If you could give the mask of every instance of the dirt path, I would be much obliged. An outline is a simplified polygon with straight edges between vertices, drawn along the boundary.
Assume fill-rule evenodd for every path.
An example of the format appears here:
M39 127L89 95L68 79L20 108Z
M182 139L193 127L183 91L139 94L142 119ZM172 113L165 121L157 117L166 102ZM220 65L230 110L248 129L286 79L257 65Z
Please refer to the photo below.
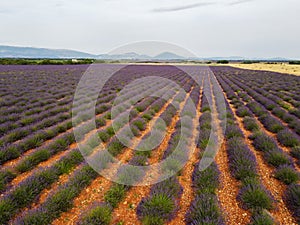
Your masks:
M222 209L224 213L225 221L228 224L236 224L241 225L250 223L250 213L247 211L239 207L238 201L236 199L239 191L240 183L235 179L231 176L229 166L229 161L226 149L226 141L224 141L215 158L215 161L218 166L221 173L220 176L221 183L221 187L217 191L217 196L220 202ZM212 85L211 83L212 99L213 103L212 108L212 121L218 121L217 132L219 138L223 137L216 107L215 98L214 94L212 90Z
M22 173L15 178L11 183L12 187L18 184L30 176L35 172L40 169L44 167L48 167L52 165L58 161L60 159L69 153L77 148L79 144L82 144L87 142L89 138L97 132L101 130L103 130L111 126L112 125L112 121L107 119L106 124L106 125L97 129L90 131L86 134L85 135L84 139L79 142L80 143L75 142L70 145L66 150L59 152L47 160L38 164L36 167L31 170L24 173ZM97 115L96 118L100 117L107 113L108 112L105 112ZM91 120L83 122L83 123L79 124L82 125L87 124ZM13 166L11 166L10 169L14 170ZM14 163L16 164L20 162L15 161ZM17 160L21 161L22 157ZM51 140L49 140L49 142L54 142ZM143 113L139 113L140 116ZM69 129L73 131L73 128ZM149 109L150 105L149 107L145 110Z
M298 136L299 136L294 130L290 128L288 123L287 123L277 116L272 113L272 111L267 109L264 105L260 103L256 100L246 91L244 92L248 94L247 95L251 100L260 104L263 108L264 109L269 113L269 115L273 117L281 123L282 123L282 125L292 133ZM232 80L228 78L230 81L238 87L242 89L237 83L231 80L239 81L238 79L234 78L232 78ZM282 109L287 113L289 113L288 110L284 109L283 107L279 106ZM263 95L256 91L254 91L255 93L264 97ZM238 93L237 92L233 92L237 95L238 97ZM241 98L241 100L245 105L245 103ZM274 135L277 135L273 133L271 133ZM250 87L246 85L246 86L250 88ZM226 81L225 82L229 85ZM257 115L256 118L258 119ZM270 133L272 132L267 131Z
M237 122L245 137L245 141L249 148L255 156L257 163L257 168L260 180L265 187L270 191L276 202L276 208L270 212L273 217L277 221L281 224L286 224L297 225L292 215L289 211L284 203L283 198L282 198L286 188L286 186L282 183L273 177L274 172L274 168L268 165L264 160L261 152L256 151L252 144L251 140L249 138L253 133L245 129L242 118L238 117L236 113L236 108L230 103L229 103ZM262 124L261 124L256 117L256 121L259 125L262 130L266 131ZM223 95L227 97L227 94L223 91ZM273 133L267 131L268 135Z
M38 198L39 199L30 205L32 206L24 208L21 212L17 213L11 221L13 221L12 223L19 217L30 210L34 210L35 209L41 204L45 202L50 193L52 193L56 191L59 187L60 186L68 182L70 176L76 171L80 170L81 167L82 169L82 165L80 164L71 170L68 174L64 174L59 177L59 179L48 188L43 190Z
M254 115L254 113L253 112L253 117L256 121L256 122L259 126L260 130L261 130L267 134L268 136L273 137L277 144L282 150L290 155L293 161L294 166L298 172L300 172L300 168L298 164L297 163L297 159L291 156L291 149L282 145L278 140L277 138L277 134L272 132L268 131L260 121L258 117L259 116ZM287 123L281 120L281 119L274 115L262 105L263 108L267 110L267 112L275 118L279 120L284 126L285 127L289 129L289 131L295 134L295 132L291 129L289 127ZM246 92L248 97L253 101L257 102L255 99ZM240 98L240 101L245 105L247 104ZM238 93L234 92L237 97L238 95ZM225 96L227 95L225 94L227 93L223 92ZM234 109L234 107L230 107L233 109ZM223 82L225 82L229 85L226 81ZM233 84L237 85L239 87L236 83ZM250 108L249 110L251 111Z
M44 167L48 167L50 165L48 164L53 164L62 157L68 153L76 149L78 144L87 142L90 136L91 136L99 130L101 130L111 126L112 122L113 121L109 120L108 121L105 126L100 128L96 130L93 130L86 134L84 138L81 142L77 144L76 142L70 145L68 150L59 153L53 157L46 161L39 164L38 167L33 170L26 173L24 173L17 177L13 182L17 182L19 183L23 180L28 177L37 170ZM38 206L48 197L50 193L52 193L60 186L66 182L67 182L70 175L71 174L76 171L80 168L80 165L79 165L72 169L72 171L67 174L64 174L60 176L56 182L51 185L51 187L42 191L40 196L37 202L33 203L30 207L24 209L22 212L24 212L30 209L32 209ZM140 116L143 113L139 113ZM149 109L150 105L149 107L145 110Z
M297 163L297 159L295 159L295 158L291 156L291 149L282 145L279 141L278 142L277 136L276 134L269 131L265 128L263 124L259 121L258 117L254 115L254 117L260 129L261 130L269 136L273 138L275 141L277 145L278 146L291 157L294 166L297 171L300 172L300 168L298 164Z
M192 187L192 175L194 170L195 164L195 163L199 161L199 156L200 150L196 146L195 140L199 134L198 128L199 124L199 119L201 115L200 108L201 108L202 90L201 90L199 94L200 96L199 101L197 106L196 115L193 122L194 126L192 139L191 142L192 143L191 148L196 150L189 156L189 160L183 169L179 177L179 182L180 184L183 188L183 192L181 198L179 202L179 210L176 214L176 216L172 221L168 223L168 225L172 225L185 224L185 217L186 213L188 210L194 197L194 191Z
M104 177L99 176L85 189L83 190L77 198L75 198L73 208L69 211L62 214L58 219L54 220L53 225L58 225L75 224L81 212L85 210L94 202L99 201L103 201L105 193L111 188L112 182ZM146 135L152 128L154 124L153 120L157 120L158 117L163 113L166 108L171 102L171 100L165 103L165 104L160 111L156 114L148 125L146 130L142 132L142 135L136 138L136 145L138 144L142 137ZM117 158L124 161L133 156L132 149L127 148L122 155ZM118 169L120 165L116 165L118 166L108 168L106 172L112 175L116 174ZM172 99L177 95L175 94Z
M51 166L55 164L58 160L65 156L72 151L76 149L78 144L82 144L86 142L91 136L97 132L97 130L90 131L92 132L87 133L84 139L78 143L74 143L69 146L68 149L67 149L56 154L47 160L40 163L33 169L19 175L14 179L12 180L11 185L14 186L18 185L21 182L42 168ZM111 125L111 121L108 121L105 127L100 128L103 129L104 129L110 126Z
M124 163L129 159L133 157L134 153L134 149L136 149L140 142L147 134L151 133L151 131L157 121L162 114L172 102L178 93L177 91L176 94L170 99L166 102L166 103L160 110L152 119L147 125L146 128L139 137L134 139L133 142L132 147L130 148L126 148L126 149L123 154L118 155L116 158L122 162Z
M74 128L73 127L59 134L53 138L49 140L44 141L41 146L40 146L36 148L30 149L26 151L20 156L17 158L4 163L2 166L4 168L11 168L15 166L22 160L27 156L31 154L38 149L45 147L53 142L57 139L62 137L63 136L72 132ZM97 119L105 115L108 112L104 112L95 116L95 119ZM79 124L78 126L82 126L92 121L90 120L86 121L85 121ZM63 123L60 123L56 125L59 125ZM108 122L110 121L105 121Z
M120 222L124 225L140 225L141 223L137 217L136 210L137 205L139 204L143 197L149 196L151 185L146 186L133 186L127 193L123 203L119 204L117 208L113 212L113 218L111 224L116 224ZM189 92L186 97L184 101L180 104L180 108L178 113L174 116L170 125L167 133L161 145L155 150L153 152L149 161L149 165L156 163L158 163L162 156L164 152L167 148L172 135L175 131L176 124L179 119L179 112L183 109L184 105L190 94ZM160 175L155 172L151 171L151 177L157 177ZM146 176L141 183L148 183L148 176ZM127 219L130 218L130 221Z
M258 173L261 181L264 186L271 192L276 202L276 208L271 211L272 216L281 224L297 225L297 224L292 215L287 208L283 201L283 197L286 187L285 185L273 177L274 169L265 162L261 153L256 151L251 142L249 138L253 133L246 130L243 125L242 118L237 117L235 112L236 110L231 104L231 107L234 113L240 127L245 136L245 140L249 148L256 157Z
M226 151L226 143L223 143L221 148L219 151L215 160L221 172L220 178L222 184L221 188L218 189L217 194L219 200L223 211L224 212L225 220L227 224L237 224L241 225L244 224L248 224L250 220L250 213L240 208L236 199L239 189L240 183L232 178L229 170L228 159Z

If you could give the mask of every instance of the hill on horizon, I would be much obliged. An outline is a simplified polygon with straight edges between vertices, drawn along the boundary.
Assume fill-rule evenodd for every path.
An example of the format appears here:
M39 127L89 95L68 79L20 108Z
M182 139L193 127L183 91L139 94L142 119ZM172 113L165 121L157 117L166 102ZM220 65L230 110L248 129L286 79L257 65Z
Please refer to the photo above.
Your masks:
M61 59L69 59L73 58L75 59L84 58L91 59L114 60L211 60L215 61L222 60L238 61L249 60L256 60L279 61L287 61L292 60L281 57L267 58L249 58L237 56L225 57L217 57L195 58L187 58L171 52L166 51L152 57L144 54L138 54L134 52L130 52L121 54L101 54L97 55L79 51L64 49L52 49L44 48L28 47L24 47L10 46L0 45L0 58L38 58Z

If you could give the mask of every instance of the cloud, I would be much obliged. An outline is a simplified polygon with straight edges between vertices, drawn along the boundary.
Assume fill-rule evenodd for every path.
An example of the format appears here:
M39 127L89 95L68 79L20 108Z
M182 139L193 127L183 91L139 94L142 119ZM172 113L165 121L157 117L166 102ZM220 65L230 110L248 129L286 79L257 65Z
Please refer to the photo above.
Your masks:
M231 6L232 6L241 4L246 3L253 1L254 0L236 0L238 1L231 2L226 5Z
M166 7L157 8L150 10L153 12L170 12L179 11L196 8L201 7L203 7L213 5L222 4L222 2L200 2L202 3L197 3L185 5L180 6ZM232 6L241 4L250 2L255 0L235 0L237 1L233 1L226 3L226 0L225 3L223 2L226 6Z
M203 7L211 5L213 5L216 3L214 2L209 2L211 3L205 2L201 2L203 3L197 3L186 5L170 7L158 8L152 10L152 12L167 12L180 11L194 8Z

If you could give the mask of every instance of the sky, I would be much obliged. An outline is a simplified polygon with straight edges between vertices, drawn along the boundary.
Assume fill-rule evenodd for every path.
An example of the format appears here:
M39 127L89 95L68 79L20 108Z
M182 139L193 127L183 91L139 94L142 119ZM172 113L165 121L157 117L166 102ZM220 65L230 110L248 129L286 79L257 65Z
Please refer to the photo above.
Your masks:
M0 5L0 45L26 46L77 50L95 54L107 53L119 47L133 42L150 41L161 41L177 45L192 52L199 57L227 56L260 57L283 57L300 59L300 31L299 27L300 15L300 0L294 0L148 0L25 0L13 0L7 1L1 0Z

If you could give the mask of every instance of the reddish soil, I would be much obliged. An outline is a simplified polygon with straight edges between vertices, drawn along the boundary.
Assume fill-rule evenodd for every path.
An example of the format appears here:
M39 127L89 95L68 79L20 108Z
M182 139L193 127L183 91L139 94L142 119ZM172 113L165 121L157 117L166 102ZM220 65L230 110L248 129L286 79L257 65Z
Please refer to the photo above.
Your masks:
M74 199L74 204L73 208L69 211L63 214L57 219L52 223L55 225L75 224L80 214L95 202L98 201L103 201L105 193L108 191L112 184L112 182L101 176L100 176L94 180L89 187L82 191L78 197ZM149 124L153 125L152 121L157 119L165 110L168 105L169 105L171 101L168 101L148 125L146 130L142 132L142 136L138 137L135 144L138 144L142 137L147 134L151 130L152 126ZM132 150L128 148L117 159L124 160L124 161L132 157ZM111 166L107 169L102 172L106 172L112 175L116 174L117 171L120 165L119 164L115 166Z
M109 189L111 185L111 181L108 180L101 176L100 176L94 180L88 187L83 190L80 194L73 202L73 207L70 211L63 213L62 213L60 217L53 221L52 225L61 225L72 224L76 224L75 221L77 221L79 216L81 212L85 210L96 201L103 201L104 195Z
M217 190L217 196L221 205L225 219L226 224L239 224L237 225L248 224L250 221L250 213L240 207L238 202L236 198L238 194L240 185L242 185L238 181L231 176L229 168L229 162L227 153L226 148L226 141L224 141L215 158L215 161L217 164L221 173L220 176L222 186ZM219 121L218 116L216 109L215 97L212 91L213 100L212 115L213 121ZM223 135L221 129L220 124L218 124L218 128L216 132L218 133L219 140L222 141Z
M260 129L264 131L268 136L273 137L279 147L284 151L289 154L290 154L291 150L290 148L284 146L278 141L277 136L276 134L271 132L266 129L262 123L261 123L256 115L252 116L255 118L258 125L259 125ZM290 129L288 124L286 122L274 115L269 111L268 112L282 123L285 128L286 128L293 133L296 133L291 129ZM298 172L300 172L300 168L297 163L297 161L294 157L293 159L292 157L294 165ZM256 101L252 96L248 95L251 100ZM238 97L238 93L235 92L235 93ZM224 93L225 95L226 97L226 93ZM245 104L245 102L242 103ZM233 106L232 108L234 108Z
M216 155L215 160L221 172L220 178L221 184L216 194L222 210L226 224L236 224L240 225L249 224L252 213L241 208L241 204L236 198L242 184L231 175L229 167L229 161L225 141ZM284 193L287 187L286 185L274 178L274 174L275 168L266 163L261 152L255 150L249 137L253 133L244 129L243 119L236 115L236 110L232 104L230 104L238 124L245 136L245 141L249 148L256 158L257 164L257 171L261 182L271 193L275 200L274 209L270 210L269 214L275 219L278 224L289 225L296 225L297 223L283 200ZM185 224L185 215L191 203L195 196L192 186L192 175L195 164L199 159L199 155L200 149L196 148L195 139L198 134L197 128L199 125L200 110L202 91L201 89L200 98L197 108L197 114L194 120L191 141L191 148L196 149L190 156L189 160L178 176L179 182L183 188L183 193L176 203L179 209L174 219L165 224L171 225ZM137 217L136 209L142 198L149 196L151 185L145 186L138 186L160 178L160 170L149 170L143 180L137 186L133 186L126 194L124 199L113 212L113 218L111 224L134 225L140 225L141 223ZM73 200L74 207L68 211L64 213L51 224L57 225L76 224L82 212L86 210L95 202L103 202L105 193L111 188L113 182L99 175L87 188L83 189L79 195ZM146 129L142 132L140 136L133 139L131 148L127 148L120 154L116 157L121 163L114 165L103 171L115 176L122 163L127 162L134 156L134 150L138 145L143 137L151 131L155 122L177 95L175 94L160 110L147 125ZM18 175L15 179L11 181L10 186L2 196L12 191L11 189L40 169L54 165L61 158L77 148L77 143L72 143L67 149L56 154L46 161L40 163L30 171ZM180 104L180 108L176 115L172 118L172 121L161 144L153 150L148 163L151 165L159 162L168 146L171 137L175 130L176 123L179 119L180 112L193 89ZM77 165L72 171L59 177L59 179L48 188L43 190L36 202L25 208L21 212L16 214L16 218L29 210L39 207L50 195L67 182L72 174L80 169L82 165ZM16 171L16 166L26 157L32 154L38 149L45 147L55 141L52 139L43 142L41 146L37 148L27 150L19 157L3 164L2 168ZM213 115L213 122L219 128L215 130L219 137L219 144L223 140L223 136L217 111L214 93L212 91L213 103L212 109ZM262 131L275 140L278 146L286 152L290 154L291 149L283 146L279 142L276 134L269 132L255 115L256 121ZM96 133L98 128L89 132L79 144L87 142L92 135ZM73 127L58 135L54 139L61 137L66 134L73 132ZM112 120L107 120L105 126L98 129L101 130L111 126ZM286 127L293 132L288 126L288 124L268 111L272 115L280 121ZM294 166L300 173L300 168L293 157ZM283 100L282 101L291 107L295 107L291 104ZM105 113L96 115L96 118L102 117ZM19 144L21 140L14 142L14 144ZM66 97L57 100L62 102ZM80 125L90 122L90 120L82 123ZM61 125L68 120L60 123ZM250 95L249 97L255 101Z
M217 195L221 205L225 218L226 224L240 224L238 225L247 224L250 222L250 213L240 208L236 198L238 194L240 183L231 177L229 170L228 159L226 151L226 143L224 143L219 151L215 160L221 172L221 176L220 177L222 182L222 186L218 189Z
M117 156L116 158L122 162L125 163L129 159L133 157L134 151L134 150L138 145L142 139L143 138L148 134L150 133L157 120L166 109L171 103L175 97L176 95L176 94L170 99L169 99L166 103L160 110L152 119L150 122L151 123L148 123L146 128L139 137L135 138L132 142L133 143L131 148L127 148L124 152L124 153Z
M260 130L261 130L268 135L268 136L273 137L273 138L276 142L279 147L285 152L290 155L291 149L282 145L279 141L278 142L277 136L276 134L269 131L268 131L258 119L259 118L255 116L256 121L260 128ZM300 167L298 166L297 161L295 158L291 157L293 161L293 163L297 171L300 172Z
M40 204L44 203L47 198L48 198L49 194L55 192L58 188L60 186L66 183L71 175L82 167L83 166L79 165L67 174L64 174L59 177L58 181L54 183L48 188L43 190L40 195L38 201L34 202L31 206L23 209L22 212L18 213L12 220L13 221L24 213L25 213L29 210L31 210L37 208Z
M286 224L295 225L297 224L295 220L293 219L292 215L287 208L283 201L282 197L286 188L286 186L273 177L274 171L275 170L266 163L265 162L261 153L256 151L252 145L251 141L248 139L249 137L252 133L244 129L241 118L238 118L238 121L239 125L243 132L246 138L246 142L250 149L254 154L256 158L257 162L257 167L259 175L260 178L262 183L272 194L276 202L276 206L274 210L271 211L271 215L281 224Z
M56 191L58 187L66 183L69 179L69 178L74 172L79 170L82 166L83 165L78 165L78 166L72 169L68 174L64 174L59 177L58 181L51 185L51 187L47 189L43 190L39 198L39 201L36 203L32 205L35 206L36 206L45 202L45 201L51 192L52 193Z
M24 157L29 155L37 149L38 148L34 148L29 150L28 150L22 154L22 155L15 159L9 161L3 164L3 168L8 167L13 167L19 163L20 161L24 159ZM70 128L64 132L59 134L55 137L54 136L55 140L57 138L63 137L62 136L72 132L73 130L73 128ZM40 148L44 147L53 142L53 139L51 139L43 142L41 146L37 147ZM96 118L99 118L105 114L106 113L104 113L96 115ZM83 125L89 122L90 122L90 120L88 121L83 122L78 125L79 126ZM109 120L108 120L107 123L111 121ZM57 125L59 125L58 123Z
M199 159L199 155L200 149L197 148L195 143L196 137L197 134L198 136L198 132L197 128L199 124L200 110L197 110L198 114L194 120L195 128L194 126L191 149L195 149L195 151L190 155L189 160L183 169L179 177L179 182L183 188L183 192L179 202L179 210L176 214L176 216L172 221L168 223L170 225L185 224L185 215L189 208L191 203L194 198L194 191L192 187L192 175L194 170L195 164Z
M134 186L128 191L124 200L118 206L113 213L113 219L111 224L116 224L120 222L124 225L137 225L142 224L137 217L136 210L137 205L139 204L143 197L149 196L151 185L146 186ZM163 153L167 147L172 134L175 130L175 126L179 118L179 111L173 118L171 123L168 129L168 131L163 141L159 147L154 151L149 160L149 165L159 162ZM185 100L180 104L180 111L182 110L185 103L189 95L188 93ZM155 171L148 171L151 172L151 177L157 177L160 175ZM146 176L141 183L148 183L148 176Z
M89 132L81 142L77 144L78 143L74 143L70 145L68 149L58 153L46 161L42 162L36 166L33 170L29 171L26 172L19 175L11 182L12 186L15 186L33 174L38 170L42 168L51 166L56 163L59 159L66 155L73 150L75 150L76 149L78 144L83 143L84 143L88 140L90 136L97 132L97 130L92 130L94 131ZM111 121L108 121L105 127L100 128L102 129L106 129L105 128L110 126L111 125Z
M240 127L245 136L245 141L251 151L252 151L256 158L257 163L257 167L259 176L262 183L272 194L275 200L275 209L270 212L274 219L281 224L288 224L295 225L297 224L292 215L287 208L283 201L282 197L286 188L286 186L273 177L274 172L274 168L270 167L264 160L261 152L256 151L251 142L249 138L252 134L252 132L245 130L243 123L243 119L236 115L236 110L232 104L230 104L231 108ZM257 122L262 130L266 132L268 135L272 135L272 133L265 130L262 124L261 124L256 117ZM226 93L223 94L226 96Z

